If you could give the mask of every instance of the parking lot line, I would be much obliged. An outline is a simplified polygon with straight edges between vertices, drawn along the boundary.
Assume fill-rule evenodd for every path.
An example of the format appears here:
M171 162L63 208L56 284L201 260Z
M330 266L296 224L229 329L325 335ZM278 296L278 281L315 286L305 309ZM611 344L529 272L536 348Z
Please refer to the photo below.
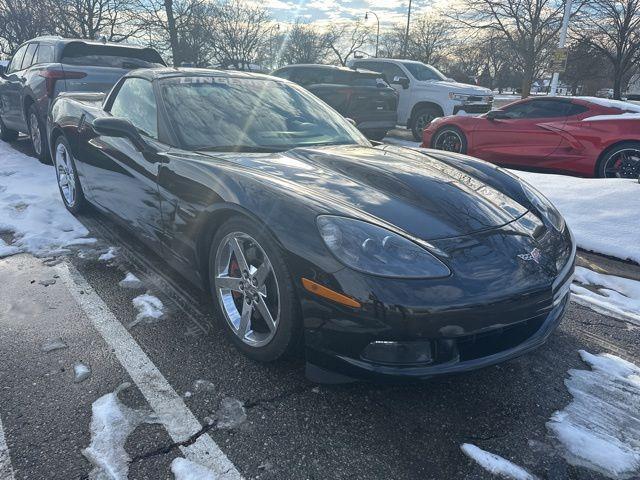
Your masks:
M10 457L9 452L4 433L4 431L1 419L0 420L0 480L13 480L14 478L13 470Z
M171 437L176 442L183 442L202 430L202 425L125 328L116 318L96 292L73 266L67 263L60 263L56 268L63 282L96 329L114 352L118 360L126 370L151 407L157 415ZM180 448L186 458L214 471L219 479L228 480L237 480L242 478L237 469L208 434L204 432L193 444Z

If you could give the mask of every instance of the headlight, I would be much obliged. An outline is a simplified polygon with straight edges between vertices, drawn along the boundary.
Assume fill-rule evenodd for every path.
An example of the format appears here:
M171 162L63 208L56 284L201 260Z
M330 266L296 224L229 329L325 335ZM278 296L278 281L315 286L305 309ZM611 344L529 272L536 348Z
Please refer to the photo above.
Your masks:
M344 217L323 215L318 217L317 222L320 233L329 250L345 265L361 272L380 276L404 278L430 278L445 277L450 275L450 271L447 266L422 247L403 237L386 229L366 222Z
M551 223L556 230L563 231L565 226L565 222L563 217L547 198L533 187L520 179L521 186L528 199L539 212L542 215Z
M449 94L449 98L453 100L460 101L465 101L468 99L469 95L456 93L454 92L450 92Z

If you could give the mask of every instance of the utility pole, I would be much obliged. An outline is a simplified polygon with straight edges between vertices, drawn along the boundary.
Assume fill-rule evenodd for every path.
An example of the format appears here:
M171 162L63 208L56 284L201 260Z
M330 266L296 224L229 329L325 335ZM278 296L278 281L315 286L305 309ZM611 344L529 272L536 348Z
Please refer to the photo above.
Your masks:
M375 58L377 58L379 53L379 46L380 26L380 22L379 18L377 14L373 12L366 12L365 15L365 21L368 20L368 15L371 14L376 17L377 23L377 30L376 41Z
M559 49L564 49L566 44L567 31L571 13L572 4L572 0L566 0L564 15L562 24L560 32L560 37L558 45ZM559 78L559 72L557 71L553 73L552 81L551 82L549 95L554 97L557 93L557 90Z
M412 0L409 0L407 19L406 31L405 36L405 40L403 48L403 57L407 58L406 57L408 49L408 45L410 29L411 10L412 6Z

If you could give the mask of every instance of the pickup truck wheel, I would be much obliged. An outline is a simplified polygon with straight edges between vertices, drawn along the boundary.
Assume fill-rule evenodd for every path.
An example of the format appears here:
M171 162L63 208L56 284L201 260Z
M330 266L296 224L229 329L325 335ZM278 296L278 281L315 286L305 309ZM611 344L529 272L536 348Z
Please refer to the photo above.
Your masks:
M47 149L46 136L46 129L39 117L35 104L30 104L28 111L28 122L29 134L35 155L42 163L49 163L49 157Z
M68 143L62 134L56 140L54 150L54 156L53 161L60 193L66 208L73 214L81 212L86 207L86 202L78 176L75 163Z
M0 140L4 141L5 142L10 142L15 141L18 137L18 131L12 130L7 128L2 120L1 116L0 118Z
M467 140L465 135L459 128L451 126L446 126L437 131L432 140L431 147L435 149L458 153L466 154L467 150Z
M423 132L426 127L430 124L432 120L442 115L438 109L434 107L424 107L419 109L414 115L412 123L412 130L413 136L415 141L421 142L423 139Z

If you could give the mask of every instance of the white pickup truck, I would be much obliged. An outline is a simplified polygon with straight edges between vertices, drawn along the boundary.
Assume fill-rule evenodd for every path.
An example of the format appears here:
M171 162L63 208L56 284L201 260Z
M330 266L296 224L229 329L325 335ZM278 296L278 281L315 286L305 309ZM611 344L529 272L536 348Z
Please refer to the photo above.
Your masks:
M348 62L348 66L370 70L382 73L387 81L399 93L398 116L398 123L411 129L416 141L422 141L422 132L434 118L443 116L461 114L479 114L488 112L492 108L493 96L491 90L483 87L455 82L430 65L415 61L380 58L367 58L365 59L353 59Z

